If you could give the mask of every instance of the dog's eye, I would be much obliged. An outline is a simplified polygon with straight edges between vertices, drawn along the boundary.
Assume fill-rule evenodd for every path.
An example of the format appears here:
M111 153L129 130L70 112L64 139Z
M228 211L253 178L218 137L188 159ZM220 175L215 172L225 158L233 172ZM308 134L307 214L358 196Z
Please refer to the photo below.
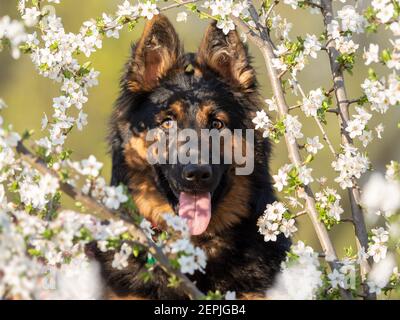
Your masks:
M166 118L162 121L161 126L166 129L169 129L173 127L174 121L172 118L173 117L168 117Z
M213 123L211 124L213 129L218 129L218 130L222 129L225 125L221 120L215 119L211 122Z

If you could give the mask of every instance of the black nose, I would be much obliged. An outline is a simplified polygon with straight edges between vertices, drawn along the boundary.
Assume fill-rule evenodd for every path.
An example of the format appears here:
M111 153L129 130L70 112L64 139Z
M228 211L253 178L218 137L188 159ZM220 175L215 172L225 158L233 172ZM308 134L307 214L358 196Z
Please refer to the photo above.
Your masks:
M206 183L210 181L212 177L212 173L211 166L207 165L202 165L188 164L183 168L182 175L185 180L198 183Z

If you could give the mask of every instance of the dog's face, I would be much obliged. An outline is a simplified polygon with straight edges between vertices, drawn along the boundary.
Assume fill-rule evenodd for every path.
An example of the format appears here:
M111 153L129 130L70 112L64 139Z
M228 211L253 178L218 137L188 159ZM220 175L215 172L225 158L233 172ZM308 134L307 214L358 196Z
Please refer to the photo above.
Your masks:
M127 92L120 99L119 104L124 104L126 123L119 122L120 129L123 133L125 162L135 173L130 184L136 203L147 198L149 207L153 201L155 208L149 216L154 222L166 207L162 203L162 196L175 212L188 219L190 229L193 235L201 234L206 230L213 215L217 214L215 210L228 193L236 165L234 159L232 163L224 163L225 153L239 142L232 137L234 129L243 129L252 128L253 106L256 83L253 69L249 65L247 53L236 32L231 32L226 36L213 24L209 26L197 54L193 56L184 54L177 35L169 21L164 16L157 16L146 25L143 35L133 51L133 57L127 66L128 70L122 85ZM158 130L169 143L174 139L173 134L181 132L188 128L200 138L195 149L199 154L203 140L202 131L206 129L220 137L230 132L230 147L218 146L219 161L215 162L215 144L226 143L228 139L221 139L217 142L207 137L209 153L198 162L182 162L179 157L172 163L149 165L148 160L149 148L152 142L145 139L149 131ZM150 181L139 174L149 175L155 180L156 188L155 193L160 193L161 197L151 194L153 190ZM174 147L180 149L187 141L178 141ZM165 158L170 159L171 148L166 148ZM245 197L244 189L242 194L237 197ZM240 183L247 186L244 180Z

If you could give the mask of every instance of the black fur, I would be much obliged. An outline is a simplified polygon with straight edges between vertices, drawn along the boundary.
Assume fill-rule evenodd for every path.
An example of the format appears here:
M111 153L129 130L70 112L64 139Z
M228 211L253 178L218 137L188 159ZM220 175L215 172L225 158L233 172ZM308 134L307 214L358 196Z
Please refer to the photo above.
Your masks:
M238 295L249 293L263 293L271 286L290 245L290 240L280 236L276 242L264 242L263 238L258 232L256 224L258 218L263 212L266 205L275 201L268 164L271 148L269 142L256 132L255 139L255 169L250 178L249 214L234 226L219 233L209 234L193 237L194 244L206 249L214 247L219 249L219 254L207 260L206 273L197 272L190 277L203 292L219 290L223 292L230 290L236 291ZM211 100L230 116L229 129L240 128L254 128L251 120L258 109L259 101L255 83L251 90L244 91L232 85L213 70L208 70L208 74L213 76L198 77L192 72L174 72L167 74L151 92L133 92L129 87L132 65L131 59L126 66L126 71L121 82L121 94L116 104L110 124L110 141L112 156L112 185L123 183L128 185L131 181L130 168L124 158L124 148L132 136L157 126L154 115L167 108L170 103L177 100L184 101L188 107L186 116L192 120L200 102L206 100ZM188 297L179 289L168 288L168 276L157 266L150 281L144 283L139 275L145 271L146 255L130 259L129 267L122 271L111 268L113 253L103 253L96 249L96 258L101 262L103 275L108 286L119 296L133 295L151 299L184 299ZM152 168L152 181L174 209L177 205L177 199L163 173L166 169L156 166ZM212 200L212 208L217 207L229 190L233 177L224 169ZM190 62L195 65L193 55L181 57L181 63L186 64ZM132 55L136 55L134 46Z

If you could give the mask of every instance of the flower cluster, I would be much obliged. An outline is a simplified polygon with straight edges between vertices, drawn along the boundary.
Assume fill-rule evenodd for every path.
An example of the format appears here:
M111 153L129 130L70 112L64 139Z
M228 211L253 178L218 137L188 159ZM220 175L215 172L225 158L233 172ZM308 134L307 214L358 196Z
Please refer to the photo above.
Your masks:
M335 269L330 273L327 276L330 285L332 289L341 288L348 290L349 289L356 289L356 265L353 259L346 258L341 261L341 265L339 268Z
M51 298L61 298L66 296L68 291L64 290L46 292L57 288L48 288L48 281L49 271L66 276L63 271L70 269L69 265L77 264L81 269L88 259L84 254L85 247L91 240L98 240L99 247L104 251L112 249L122 240L122 236L127 230L121 222L110 221L107 225L91 216L79 214L71 211L63 211L58 214L57 219L50 221L46 221L36 216L29 215L26 211L17 211L11 212L11 206L1 209L0 216L0 269L2 273L2 280L0 284L0 296L7 298L19 298L23 299L34 298L47 298L50 293ZM94 298L95 294L88 294L82 292L73 297L79 297ZM99 286L100 281L86 288L91 291L94 286ZM3 198L1 202L7 202ZM99 298L99 291L96 297Z
M291 251L288 255L285 262L283 262L281 267L282 269L281 273L279 274L273 287L267 291L266 295L268 299L303 300L315 299L319 289L322 285L322 273L320 270L320 264L318 258L318 254L314 252L310 246L306 246L303 241L298 241L296 245L292 245Z
M320 192L316 193L316 198L317 202L316 207L320 215L320 219L324 222L327 227L329 227L333 224L339 222L341 219L341 215L344 211L340 203L341 197L337 192L337 191L328 187Z
M20 56L20 50L19 46L27 40L27 35L25 32L24 24L19 21L15 20L11 20L10 16L5 16L0 19L0 53L4 46L8 45L11 49L11 54L14 59L18 59Z
M268 204L264 213L257 221L257 225L259 229L259 233L263 235L266 242L271 241L276 241L279 234L282 233L288 238L292 236L297 230L297 228L295 225L295 220L292 215L288 212L287 208L280 202L275 201L274 203Z
M322 88L319 88L315 90L311 90L309 94L309 97L303 98L303 102L301 106L302 111L304 112L306 116L310 117L311 116L315 117L316 116L319 109L322 108L323 103L326 97L325 96L321 89Z
M169 252L173 254L177 255L177 261L180 267L181 272L184 273L193 274L197 270L204 272L206 265L206 255L204 251L200 248L193 245L190 240L190 235L186 220L178 216L169 214L165 214L164 218L168 226L173 230L175 234L177 233L182 236L174 241L170 241L165 247L166 252Z
M371 230L372 234L371 237L371 241L372 241L368 249L368 255L372 257L375 262L379 262L381 260L385 259L387 252L387 243L389 239L389 234L384 228L380 227L381 228L373 229Z
M335 178L335 181L339 184L342 189L350 188L353 187L353 178L359 179L363 173L365 173L369 168L370 164L369 160L366 156L361 154L356 148L346 144L343 148L343 152L339 154L337 159L332 162L332 166L335 171L339 172L339 177Z

